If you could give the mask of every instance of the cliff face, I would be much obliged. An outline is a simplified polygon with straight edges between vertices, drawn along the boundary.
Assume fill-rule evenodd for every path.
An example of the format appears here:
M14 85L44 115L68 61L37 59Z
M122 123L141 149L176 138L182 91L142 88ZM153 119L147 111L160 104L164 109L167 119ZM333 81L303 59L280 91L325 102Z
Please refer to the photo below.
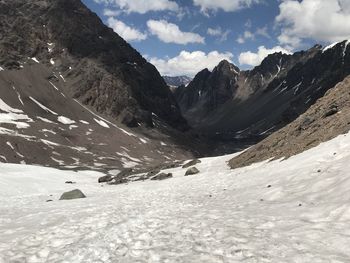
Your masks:
M71 96L94 108L99 112L117 118L130 127L135 127L142 123L152 127L152 112L158 116L173 127L180 129L187 129L187 123L182 117L176 102L170 90L154 66L149 63L135 50L126 42L109 28L105 26L99 18L82 4L80 0L21 0L5 1L1 0L0 5L0 18L2 22L0 26L0 66L5 69L20 69L29 59L34 57L41 62L52 68L54 78L62 76L65 80L67 90Z

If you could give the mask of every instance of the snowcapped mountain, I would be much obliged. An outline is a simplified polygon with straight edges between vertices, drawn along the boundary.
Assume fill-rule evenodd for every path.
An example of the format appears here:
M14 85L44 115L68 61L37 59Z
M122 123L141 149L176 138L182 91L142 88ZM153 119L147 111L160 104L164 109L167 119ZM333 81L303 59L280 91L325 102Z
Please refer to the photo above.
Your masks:
M182 85L187 86L192 80L193 79L187 76L177 76L173 77L169 76L163 76L163 78L168 85L168 86L173 87L173 88L178 87Z
M277 53L268 56L260 65L249 71L240 71L235 65L230 66L236 70L220 69L220 65L212 72L205 70L199 73L187 87L176 90L175 95L182 112L190 124L200 132L209 134L222 133L231 138L235 137L244 137L265 135L284 126L294 120L304 112L328 91L350 74L350 46L348 41L343 41L326 48L317 45L309 50L296 53L292 55ZM217 74L218 68L221 73Z

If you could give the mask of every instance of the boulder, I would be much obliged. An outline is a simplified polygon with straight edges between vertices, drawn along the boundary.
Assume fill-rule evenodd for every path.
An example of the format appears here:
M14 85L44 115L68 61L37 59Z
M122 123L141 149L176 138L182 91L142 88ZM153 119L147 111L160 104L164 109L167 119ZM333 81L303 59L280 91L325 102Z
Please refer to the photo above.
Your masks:
M196 167L192 167L190 168L186 171L185 176L197 174L200 172Z
M161 173L151 178L151 180L163 180L168 179L173 177L172 173Z
M104 176L103 176L99 178L98 179L98 183L105 183L110 181L114 178L110 175L106 175Z
M201 163L201 160L197 159L193 159L195 160L192 160L182 166L182 168L187 168L191 166L193 166L199 163Z
M86 198L86 197L82 191L78 189L73 190L68 192L63 193L59 200L69 200L82 198Z

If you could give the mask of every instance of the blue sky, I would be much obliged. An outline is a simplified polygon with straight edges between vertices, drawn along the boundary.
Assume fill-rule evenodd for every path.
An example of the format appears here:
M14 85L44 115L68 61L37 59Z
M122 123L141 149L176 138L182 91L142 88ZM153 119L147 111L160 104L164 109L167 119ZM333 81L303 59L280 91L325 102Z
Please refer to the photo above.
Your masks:
M287 53L302 49L308 48L317 43L325 44L350 38L350 0L214 0L82 0L86 5L100 16L104 23L111 27L151 62L155 65L162 74L171 75L193 75L200 70L206 67L212 69L221 59L227 59L244 69L250 68L259 64L263 58L270 53L281 51ZM324 17L332 19L333 23L324 23Z

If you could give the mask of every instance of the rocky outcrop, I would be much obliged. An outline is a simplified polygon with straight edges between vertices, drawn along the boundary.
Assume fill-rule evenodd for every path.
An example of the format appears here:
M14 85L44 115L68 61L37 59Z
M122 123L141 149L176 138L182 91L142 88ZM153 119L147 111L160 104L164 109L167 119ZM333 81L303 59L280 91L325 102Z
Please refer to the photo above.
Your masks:
M86 198L85 194L80 190L78 189L73 190L68 192L63 193L60 198L59 200L70 200L77 199Z
M170 90L154 66L149 63L135 50L126 42L109 28L104 25L97 15L93 13L79 0L15 0L11 1L0 1L0 66L5 69L19 69L29 62L28 58L34 58L52 68L53 72L51 79L65 77L66 87L71 96L92 107L99 112L118 119L132 128L141 124L153 127L152 112L172 126L178 129L186 129L187 125Z

